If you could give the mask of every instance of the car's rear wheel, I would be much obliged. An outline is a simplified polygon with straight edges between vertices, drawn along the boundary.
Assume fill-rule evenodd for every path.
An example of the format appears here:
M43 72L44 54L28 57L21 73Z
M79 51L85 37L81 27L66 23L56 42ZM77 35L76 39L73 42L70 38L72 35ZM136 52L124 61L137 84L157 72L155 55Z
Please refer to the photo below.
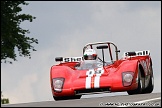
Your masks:
M80 99L81 97L81 95L78 95L74 96L65 96L57 97L53 96L54 100L58 101L59 100L63 100L76 99Z
M130 95L143 93L142 92L142 89L144 85L144 80L141 73L141 69L139 69L138 76L138 85L137 89L133 90L130 90L126 92Z

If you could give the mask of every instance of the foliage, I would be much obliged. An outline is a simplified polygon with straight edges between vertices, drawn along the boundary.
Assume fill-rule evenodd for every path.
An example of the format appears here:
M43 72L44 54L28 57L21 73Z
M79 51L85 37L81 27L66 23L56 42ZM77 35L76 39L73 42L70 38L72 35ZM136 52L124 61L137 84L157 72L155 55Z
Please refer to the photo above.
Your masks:
M29 30L25 30L20 27L21 22L22 22L27 20L31 22L37 17L34 17L28 14L20 14L18 13L22 11L22 8L18 5L27 5L29 4L24 1L1 1L1 64L3 60L5 64L7 62L13 63L11 61L7 61L7 58L11 59L15 61L16 61L17 54L15 53L17 49L19 53L19 56L22 56L31 58L30 51L28 50L36 51L32 45L30 44L34 43L38 44L38 40L33 38L28 37L25 35L30 33Z
M1 104L9 104L9 99L7 98L3 98L2 91L1 92Z

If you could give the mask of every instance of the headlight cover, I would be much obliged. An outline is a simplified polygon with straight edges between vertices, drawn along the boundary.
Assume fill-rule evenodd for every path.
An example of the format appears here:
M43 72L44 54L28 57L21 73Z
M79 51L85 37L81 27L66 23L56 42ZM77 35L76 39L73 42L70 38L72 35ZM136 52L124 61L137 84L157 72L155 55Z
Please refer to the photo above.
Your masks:
M66 79L62 78L54 78L53 81L53 87L55 92L61 92L63 87L64 81Z
M123 72L122 74L123 86L130 86L132 82L134 74L134 72Z

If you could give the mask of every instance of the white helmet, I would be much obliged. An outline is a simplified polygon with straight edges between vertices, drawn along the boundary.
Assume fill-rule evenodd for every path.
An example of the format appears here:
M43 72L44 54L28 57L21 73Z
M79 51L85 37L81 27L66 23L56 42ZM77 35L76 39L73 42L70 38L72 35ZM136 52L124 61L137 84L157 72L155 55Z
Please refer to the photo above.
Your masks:
M97 58L97 54L95 50L93 49L88 49L86 50L85 50L84 54L83 58L84 56L84 60L96 60Z

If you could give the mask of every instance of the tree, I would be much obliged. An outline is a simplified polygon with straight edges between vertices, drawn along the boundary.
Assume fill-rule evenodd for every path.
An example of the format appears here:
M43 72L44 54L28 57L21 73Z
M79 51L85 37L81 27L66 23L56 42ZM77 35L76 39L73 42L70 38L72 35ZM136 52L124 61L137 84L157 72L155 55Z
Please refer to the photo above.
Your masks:
M34 43L38 44L38 40L33 38L28 37L25 35L30 33L29 30L22 29L20 26L21 22L22 22L27 20L31 22L37 17L34 17L28 14L20 14L19 12L23 11L22 10L22 8L18 5L26 5L30 4L25 2L25 1L1 1L1 64L3 60L5 64L6 62L13 63L9 60L9 61L6 59L11 59L12 60L17 61L16 56L17 58L17 54L15 53L18 49L19 55L20 56L22 56L31 58L31 55L29 50L36 51L32 45L30 44Z
M2 91L1 92L1 104L9 104L9 99L7 98L3 98Z

